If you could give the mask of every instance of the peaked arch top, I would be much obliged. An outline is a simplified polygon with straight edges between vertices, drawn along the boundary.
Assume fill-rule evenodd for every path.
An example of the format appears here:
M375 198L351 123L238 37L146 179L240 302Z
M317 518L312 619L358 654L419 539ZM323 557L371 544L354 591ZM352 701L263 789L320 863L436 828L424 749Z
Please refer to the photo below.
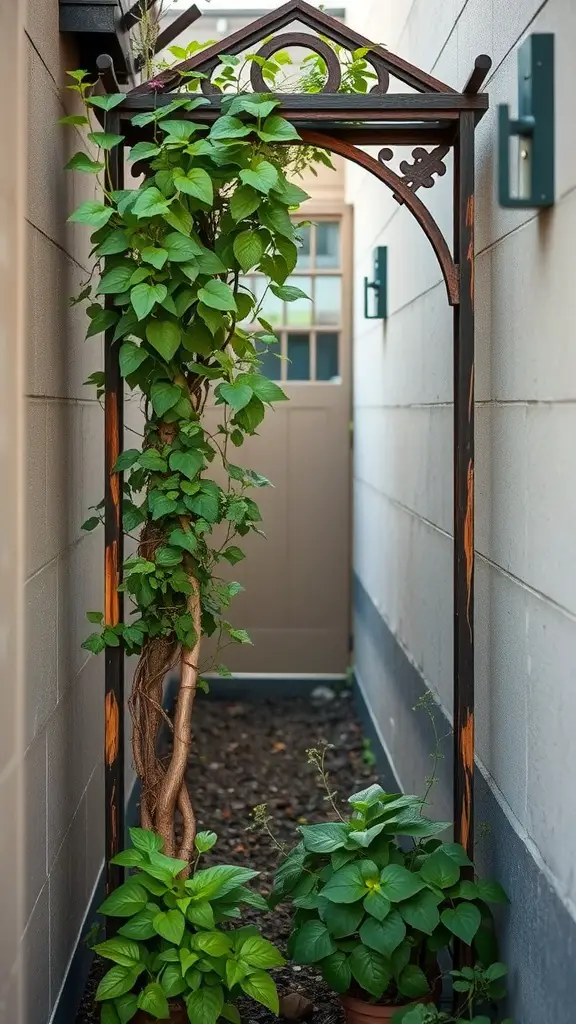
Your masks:
M156 92L169 92L179 87L186 72L195 71L210 75L219 64L221 53L236 55L260 43L267 47L268 56L287 45L307 46L319 53L323 49L331 49L325 39L351 52L360 49L367 49L366 60L373 66L377 79L373 92L386 93L391 75L419 93L444 93L453 94L455 90L380 45L373 42L329 15L312 7L306 0L289 0L285 4L242 29L175 66L159 73L152 79L134 88L129 95L138 95ZM273 41L269 39L294 21L307 27L313 34L292 33ZM328 77L324 92L337 92L341 81L332 61L328 61ZM262 91L262 78L255 63L252 84ZM204 82L204 92L210 92L209 82Z

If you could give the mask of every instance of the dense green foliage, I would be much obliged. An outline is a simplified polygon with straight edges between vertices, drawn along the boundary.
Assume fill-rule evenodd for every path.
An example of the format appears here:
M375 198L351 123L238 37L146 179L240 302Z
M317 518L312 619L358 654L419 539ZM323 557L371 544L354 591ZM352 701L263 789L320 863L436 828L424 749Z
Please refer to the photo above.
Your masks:
M301 290L283 284L297 263L297 230L290 215L307 194L286 179L281 159L274 159L270 145L298 140L297 132L276 112L277 100L264 96L232 96L212 129L182 117L209 101L183 94L155 110L132 118L137 128L150 128L150 140L133 145L130 159L146 163L147 179L139 188L109 193L106 202L84 202L69 219L91 226L97 273L81 297L88 301L89 336L112 329L126 384L143 396L146 419L143 445L123 451L115 468L125 472L123 520L126 533L142 531L140 552L126 560L123 585L139 610L134 620L93 633L84 646L95 652L123 638L129 652L140 653L147 638L164 636L192 648L197 639L187 601L192 592L191 575L200 583L203 635L219 629L235 642L250 642L245 632L231 628L225 611L240 585L218 580L217 565L224 561L234 564L244 556L234 540L260 528L261 515L250 492L269 483L260 475L237 464L229 453L260 427L267 406L285 397L279 386L260 373L258 351L278 341L253 293L241 284L241 275L254 269L267 275L273 292L287 302L303 297ZM121 137L98 131L87 136L100 149L96 160L78 152L68 167L98 174ZM211 387L222 417L214 435L203 425L202 414ZM112 109L121 96L96 97L80 79L76 85L89 105ZM208 472L215 460L223 465L227 479L224 486ZM85 526L92 529L102 518L101 507ZM101 389L104 377L96 372L90 380ZM224 525L215 544L211 536L217 526Z
M233 928L225 925L241 916L239 907L243 904L266 911L266 900L246 885L258 873L245 867L221 865L195 871L189 879L182 879L183 861L163 855L161 838L146 829L130 829L132 846L112 861L134 870L130 877L106 899L99 912L122 920L116 936L94 946L97 953L115 964L101 979L95 998L102 1003L101 1024L127 1024L140 1008L161 1021L169 1016L168 1000L178 998L184 1000L192 1024L214 1024L219 1019L241 1024L235 1002L239 995L247 995L278 1013L278 998L274 982L267 971L285 962L277 949L252 926ZM196 866L201 855L216 843L215 833L201 832L196 837Z
M297 964L318 964L327 983L337 992L355 991L367 1000L398 1004L415 1000L433 992L439 980L438 953L452 948L456 939L473 947L480 967L488 967L498 960L490 904L508 902L499 883L468 878L472 865L462 846L435 838L449 827L449 823L432 821L422 815L421 798L387 793L377 784L349 798L352 809L349 819L300 827L302 840L277 869L272 903L288 899L295 911L288 953ZM488 995L495 1000L502 995L501 985L495 980Z

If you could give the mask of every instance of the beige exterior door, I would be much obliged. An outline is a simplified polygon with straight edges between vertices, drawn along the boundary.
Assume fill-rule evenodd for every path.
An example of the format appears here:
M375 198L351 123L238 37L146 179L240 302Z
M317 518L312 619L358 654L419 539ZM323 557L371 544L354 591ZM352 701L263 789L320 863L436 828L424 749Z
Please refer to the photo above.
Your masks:
M246 590L235 598L231 611L234 625L248 630L254 646L229 646L220 658L233 672L255 674L345 675L349 661L350 610L351 374L350 367L351 283L351 216L343 201L343 168L304 183L312 197L301 213L315 223L303 230L304 242L297 268L287 283L301 287L313 300L285 304L271 295L262 312L282 337L279 355L268 352L262 371L281 384L290 400L269 411L257 437L247 440L237 460L265 475L275 485L253 494L261 508L266 539L253 535L242 542L247 558L235 567L233 575ZM263 283L254 277L246 282L257 292Z

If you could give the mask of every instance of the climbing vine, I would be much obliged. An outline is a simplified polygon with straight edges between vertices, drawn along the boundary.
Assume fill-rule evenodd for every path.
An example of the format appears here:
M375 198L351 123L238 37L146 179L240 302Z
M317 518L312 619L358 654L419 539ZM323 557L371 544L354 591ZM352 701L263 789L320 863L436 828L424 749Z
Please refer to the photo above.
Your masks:
M107 343L118 347L121 374L128 388L141 397L145 421L140 445L123 450L113 470L124 473L123 528L137 543L137 550L124 561L122 588L131 601L131 614L117 626L106 625L100 612L87 613L97 629L83 643L93 653L121 644L138 659L130 698L134 765L142 783L141 824L163 836L165 853L189 862L194 850L195 818L184 776L191 740L192 707L197 688L203 685L200 671L202 638L217 635L218 645L251 642L246 631L231 624L228 607L242 586L227 579L222 567L243 560L242 538L262 528L256 493L270 481L240 463L245 438L258 432L268 408L287 398L279 386L261 372L261 354L279 342L262 311L268 289L284 302L306 299L304 292L286 282L297 263L299 237L294 215L308 194L290 179L307 163L330 162L326 153L302 148L295 128L279 113L279 100L270 94L241 93L241 58L223 56L218 83L223 94L220 117L209 127L188 116L210 101L196 93L202 74L184 74L181 91L168 103L131 118L142 140L131 146L130 159L145 178L137 188L110 191L107 172L110 154L125 138L106 129L106 114L123 101L123 95L97 96L83 71L72 72L72 87L84 101L85 113L63 119L84 130L91 149L76 153L67 168L96 176L99 198L83 203L69 219L92 228L93 273L78 299L87 302L88 338L107 330ZM167 672L179 665L180 676L172 753L167 763L157 756L157 738L162 719L162 685ZM265 276L268 288L259 302L242 277L251 271ZM304 71L305 88L316 89L322 62L317 57ZM263 74L273 81L286 60L280 55L263 65ZM358 75L366 88L368 67L359 55L346 82ZM205 412L209 398L220 412L218 426L210 430ZM103 501L83 527L91 531L103 521ZM102 396L105 376L99 370L88 379ZM182 821L181 835L176 834L177 811Z

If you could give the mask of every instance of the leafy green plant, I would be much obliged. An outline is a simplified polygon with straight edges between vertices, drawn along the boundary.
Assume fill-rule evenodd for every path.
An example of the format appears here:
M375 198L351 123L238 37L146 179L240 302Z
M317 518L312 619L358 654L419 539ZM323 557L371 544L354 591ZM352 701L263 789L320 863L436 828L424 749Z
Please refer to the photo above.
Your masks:
M504 980L508 972L507 965L496 962L486 968L478 967L463 967L461 971L455 970L450 972L453 982L454 991L464 994L464 1007L456 1016L441 1011L433 1005L420 1003L397 1011L393 1018L394 1024L490 1024L494 1019L492 1013L477 1012L479 1009L488 1011L506 995ZM502 1024L514 1024L508 1017Z
M218 865L197 871L200 855L213 847L217 836L210 832L197 833L195 869L190 878L182 877L183 862L162 853L162 839L150 830L130 829L132 846L112 860L134 871L105 901L99 912L122 921L115 936L93 947L98 954L114 964L101 980L95 997L101 1004L101 1024L127 1024L139 1009L161 1020L169 1017L169 1000L181 999L193 1024L214 1024L219 1019L241 1024L235 1002L240 995L247 995L278 1014L278 999L275 984L268 971L285 963L281 955L253 926L231 928L229 923L240 918L242 905L268 910L264 897L246 886L258 873L245 867Z
M132 117L132 128L144 136L130 148L130 158L146 176L138 188L111 190L107 171L111 153L124 137L107 129L108 114L123 101L123 95L96 96L83 71L70 73L86 112L63 119L85 131L90 150L75 154L67 168L95 176L100 197L83 203L68 219L90 227L94 270L77 300L87 302L88 338L107 330L107 343L118 347L121 374L128 388L141 397L145 420L141 444L121 452L114 471L123 474L123 527L139 546L124 562L122 590L130 597L131 616L124 622L107 621L98 610L87 614L96 627L83 646L93 653L121 645L139 657L131 698L134 764L142 783L141 824L162 836L166 853L188 862L194 853L195 818L184 777L191 739L190 727L194 696L213 660L201 665L201 639L216 634L218 651L228 644L252 642L246 631L231 624L229 603L242 588L222 571L245 558L237 540L261 529L261 513L252 495L270 481L232 457L248 436L256 434L269 407L286 397L280 387L260 372L261 353L279 341L261 312L269 290L286 303L307 297L288 280L297 263L299 237L294 215L307 193L288 178L299 139L294 127L278 113L279 100L269 95L230 95L223 100L223 113L210 128L193 117L209 100L193 94L202 76L192 72L182 78L182 89L169 102ZM157 736L162 721L161 698L164 675L179 663L181 680L171 758L166 762L157 757ZM247 272L261 273L266 285L259 299L244 282ZM83 526L91 531L104 519L102 502ZM180 843L175 839L174 822L177 806L185 825ZM105 379L99 370L88 381L101 396ZM205 415L209 397L221 415L215 423ZM95 110L103 123L93 124Z
M301 840L283 861L276 874L272 905L288 899L295 911L288 950L292 959L299 964L317 964L328 984L339 993L353 992L367 1001L398 1005L434 994L441 977L437 956L442 951L451 951L456 940L473 947L479 966L488 968L498 959L490 904L508 902L500 883L472 878L472 865L462 846L436 838L450 826L424 817L421 797L386 793L377 783L350 797L351 813L337 821L300 827Z

